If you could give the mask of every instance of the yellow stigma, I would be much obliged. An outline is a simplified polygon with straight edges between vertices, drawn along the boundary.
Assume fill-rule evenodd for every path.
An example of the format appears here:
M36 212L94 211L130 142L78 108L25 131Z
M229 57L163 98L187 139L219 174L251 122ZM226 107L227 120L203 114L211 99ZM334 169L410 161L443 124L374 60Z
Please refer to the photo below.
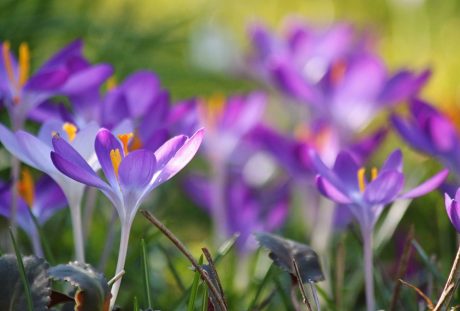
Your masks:
M132 132L124 134L119 134L118 137L122 143L123 147L124 155L126 156L129 152L128 146L129 144L130 139L134 136Z
M106 87L107 85L107 90L110 91L116 88L117 86L117 81L115 77L116 76L111 76L107 81Z
M17 184L17 188L18 192L21 197L27 204L30 208L33 206L35 192L34 194L34 182L29 170L25 169L23 169L21 173L21 178Z
M73 124L68 122L65 122L62 127L62 128L67 134L70 142L71 142L75 139L77 131L77 127Z
M8 78L9 82L14 85L15 80L10 51L10 43L7 41L5 41L2 46L2 53L4 65Z
M359 189L362 192L364 192L366 186L365 177L365 168L360 168L357 173L357 174Z
M112 164L116 176L118 179L118 172L121 161L121 156L120 151L117 147L117 149L112 149L110 152L110 156Z
M374 167L373 167L371 171L371 179L372 181L376 179L378 175L378 169Z
M27 81L29 77L30 67L30 51L27 43L22 43L20 44L19 49L19 88L23 87Z

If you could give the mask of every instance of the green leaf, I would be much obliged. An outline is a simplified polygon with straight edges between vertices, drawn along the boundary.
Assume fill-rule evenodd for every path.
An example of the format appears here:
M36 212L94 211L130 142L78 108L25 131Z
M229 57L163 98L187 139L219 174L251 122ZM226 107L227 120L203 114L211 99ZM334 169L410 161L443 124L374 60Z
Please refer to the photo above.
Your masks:
M27 296L25 292L18 268L18 261L16 256L11 254L7 254L0 257L0 278L1 282L0 289L0 310L28 310ZM50 300L51 289L50 288L51 282L47 272L48 264L44 259L33 256L25 256L22 260L26 282L30 290L31 298L31 308L35 311L48 310L47 306Z
M144 289L147 301L147 303L148 307L152 307L151 296L150 297L149 275L146 252L145 241L144 239L141 239L141 253L143 273Z
M195 273L191 289L190 298L187 309L187 311L192 311L194 310L195 302L197 294L200 277L200 273L197 271L195 271ZM203 255L201 255L199 259L199 265L201 266L203 263Z
M68 282L73 286L77 288L75 295L75 299L76 305L75 310L82 311L109 311L110 293L107 281L101 273L97 272L94 268L87 264L83 264L78 262L71 262L71 263L50 268L49 273L52 278L56 280L60 280Z

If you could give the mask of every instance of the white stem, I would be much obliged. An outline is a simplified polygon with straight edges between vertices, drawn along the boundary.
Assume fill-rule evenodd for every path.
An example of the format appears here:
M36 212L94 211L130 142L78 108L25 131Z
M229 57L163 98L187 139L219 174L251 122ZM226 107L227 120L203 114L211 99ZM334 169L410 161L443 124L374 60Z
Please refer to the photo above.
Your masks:
M375 311L374 285L373 282L373 270L372 237L372 230L365 233L363 229L363 238L364 260L365 284L365 291L366 297L367 311Z
M81 218L80 199L77 203L73 203L70 199L69 204L70 208L72 225L75 251L76 260L83 263L85 262L85 255L83 239L82 224Z
M132 219L127 221L122 221L121 233L119 250L117 263L115 275L119 274L120 272L124 270L124 266L125 264L128 246L130 230L131 229ZM112 285L111 293L110 310L112 310L115 304L121 283L122 278L121 277Z
M35 256L42 258L44 258L44 254L40 239L40 236L38 230L34 229L31 234L30 237L32 244L33 249Z

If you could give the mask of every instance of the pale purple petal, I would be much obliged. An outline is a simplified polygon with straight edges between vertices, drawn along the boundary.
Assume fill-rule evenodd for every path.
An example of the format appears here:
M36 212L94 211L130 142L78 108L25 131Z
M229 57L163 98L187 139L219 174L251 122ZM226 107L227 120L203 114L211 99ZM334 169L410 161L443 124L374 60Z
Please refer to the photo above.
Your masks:
M157 159L157 166L158 170L160 170L174 157L176 153L184 144L187 140L187 137L183 135L179 135L172 138L165 142L161 147L156 150L154 154L156 159Z
M445 194L445 205L448 216L452 224L456 230L456 231L460 233L460 221L459 208L458 201L451 199L448 194Z
M35 166L32 161L29 157L27 153L22 146L18 141L16 136L7 128L2 124L0 122L0 141L5 148L12 154L18 158L23 162L30 166Z
M16 136L21 146L31 163L31 166L49 174L53 174L57 171L51 161L50 157L50 153L52 150L51 146L47 145L36 137L26 132L22 131L17 131Z
M404 184L404 175L401 173L393 170L391 171L385 171L380 173L377 178L368 184L365 189L364 194L364 198L366 202L372 205L387 204L395 200L402 189Z
M348 190L349 189L352 191L359 191L358 179L357 174L359 167L355 161L349 153L345 152L340 152L337 157L333 169L336 174Z
M402 153L400 149L395 149L389 156L384 163L381 168L381 172L388 171L397 171L402 172Z
M52 140L53 146L55 152L63 157L68 161L81 168L87 171L93 171L93 169L89 166L87 162L66 140L62 138L58 135L54 135Z
M423 183L409 191L401 196L401 198L413 198L418 197L430 192L440 186L448 176L448 170L444 169Z
M323 195L337 203L342 204L348 204L352 203L352 201L347 195L343 193L339 190L332 184L326 179L321 176L317 176L316 179L316 184L318 189Z
M96 86L101 84L113 74L113 70L112 66L105 64L99 64L77 72L72 74L66 82L60 89L60 93L61 92L68 95L72 95L81 93L90 90Z
M136 191L143 192L144 188L149 184L156 170L156 161L155 157L153 153L147 150L137 150L132 152L131 152L124 158L119 167L119 180L122 191L128 190L132 190Z

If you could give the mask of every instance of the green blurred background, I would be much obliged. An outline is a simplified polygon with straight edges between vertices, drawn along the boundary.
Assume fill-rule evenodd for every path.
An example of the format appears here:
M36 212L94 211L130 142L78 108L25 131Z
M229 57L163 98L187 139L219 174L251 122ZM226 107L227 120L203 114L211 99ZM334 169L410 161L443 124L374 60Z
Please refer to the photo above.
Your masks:
M364 32L375 33L378 50L391 69L403 67L420 70L426 67L432 68L433 76L423 92L425 98L440 106L455 110L460 100L460 60L459 56L460 2L453 0L440 1L430 0L378 0L372 1L344 0L246 0L221 1L197 0L139 0L135 1L111 0L76 1L44 0L0 0L0 41L9 40L15 49L22 42L28 42L32 50L32 67L36 68L58 49L78 37L85 40L85 53L92 62L108 62L114 65L118 82L137 69L150 69L158 74L165 88L169 89L176 100L192 96L206 96L218 92L227 94L246 91L263 86L257 83L228 72L234 60L241 65L249 49L247 27L250 22L261 21L280 31L287 16L296 16L313 24L326 26L337 21L348 21ZM156 214L182 236L191 248L198 253L209 231L209 222L203 212L189 203L180 192L178 183L174 181L157 190L155 198ZM417 235L428 251L448 260L453 254L454 236L444 212L439 194L433 194L422 200L416 200L404 218L403 227L417 220L416 229ZM120 298L120 304L130 304L134 295L142 293L142 285L139 281L139 239L143 236L148 242L157 241L156 234L144 220L137 217L132 234L127 266L131 270L125 277ZM167 311L171 300L178 301L181 292L171 273L162 275L168 264L164 252L156 246L150 249L154 299L162 299L159 303ZM111 209L97 208L87 246L89 263L97 263L108 229L107 222L98 219L110 219ZM57 263L69 260L69 253L62 253L61 249L72 250L69 215L64 210L46 229L48 233L63 232L52 241ZM428 170L433 172L432 161L419 157L404 146L408 173L422 163L429 163ZM169 250L172 262L179 263L179 271L188 287L193 276L188 270L188 263L176 252ZM348 252L350 269L360 269L360 248L352 237ZM303 239L302 219L291 216L291 225L286 230L288 236ZM116 253L115 249L105 271L109 277L114 268ZM394 144L402 144L392 136L391 142L379 158L383 158ZM232 284L234 271L230 269L223 274ZM384 256L392 258L393 246L389 245ZM170 244L162 238L160 243L169 248ZM97 205L109 205L104 198ZM216 50L208 48L206 42L210 43ZM361 288L358 275L356 288ZM228 291L231 300L235 292ZM225 280L224 288L229 288Z

